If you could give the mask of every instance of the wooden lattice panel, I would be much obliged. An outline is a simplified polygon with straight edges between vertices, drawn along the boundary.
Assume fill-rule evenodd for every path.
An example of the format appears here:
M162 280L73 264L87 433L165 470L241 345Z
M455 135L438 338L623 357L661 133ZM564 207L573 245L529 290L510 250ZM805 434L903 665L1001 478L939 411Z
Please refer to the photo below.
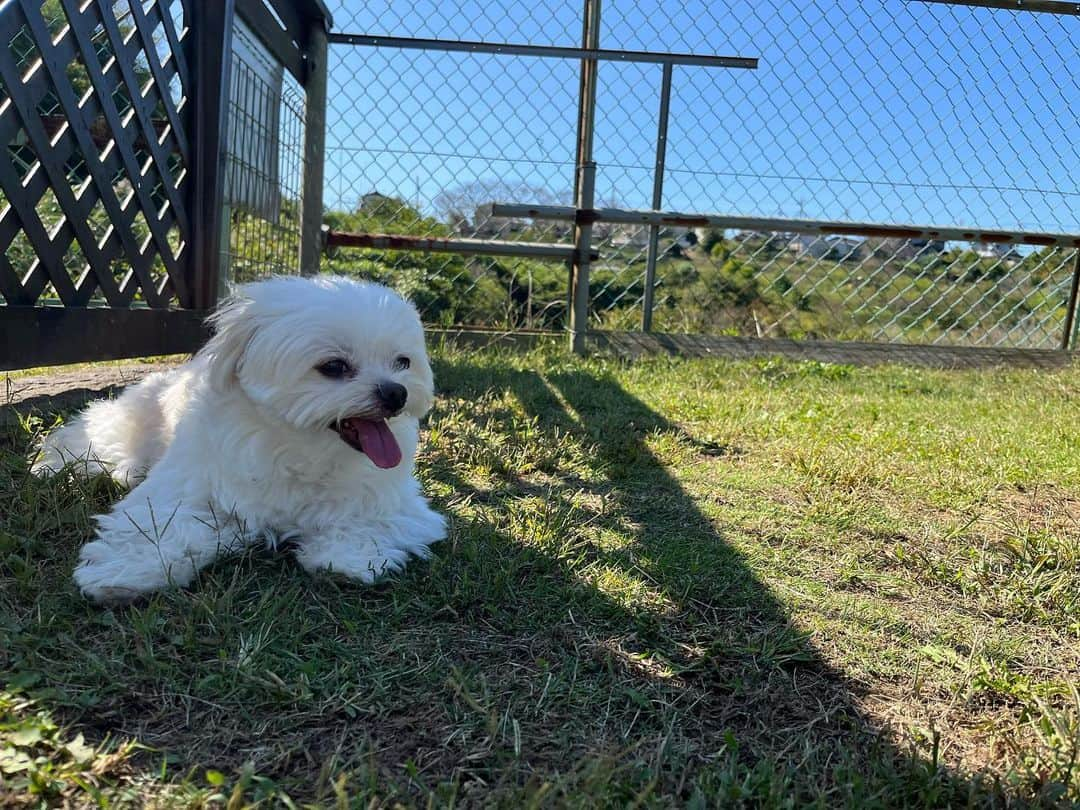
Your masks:
M183 250L190 240L190 227L184 204L184 182L192 159L184 121L191 80L184 49L188 0L12 0L0 7L0 296L9 307L59 302L70 308L102 303L123 309L139 302L154 308L191 305L191 293L183 269Z

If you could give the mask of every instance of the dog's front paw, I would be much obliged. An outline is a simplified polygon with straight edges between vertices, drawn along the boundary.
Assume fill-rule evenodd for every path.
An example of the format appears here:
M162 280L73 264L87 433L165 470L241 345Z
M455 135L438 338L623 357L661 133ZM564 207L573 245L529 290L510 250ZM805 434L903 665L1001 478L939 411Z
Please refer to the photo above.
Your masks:
M97 539L85 545L81 550L79 563L74 573L75 582L86 597L100 603L124 603L165 587L170 584L170 571L155 545L146 541L140 544L113 545Z
M125 604L142 596L145 592L122 580L118 581L114 574L105 567L91 564L82 564L74 570L74 579L84 597L101 604Z
M337 574L369 585L383 576L397 572L403 568L409 556L406 551L369 540L352 540L342 537L331 538L319 537L302 543L296 553L297 560L308 572Z

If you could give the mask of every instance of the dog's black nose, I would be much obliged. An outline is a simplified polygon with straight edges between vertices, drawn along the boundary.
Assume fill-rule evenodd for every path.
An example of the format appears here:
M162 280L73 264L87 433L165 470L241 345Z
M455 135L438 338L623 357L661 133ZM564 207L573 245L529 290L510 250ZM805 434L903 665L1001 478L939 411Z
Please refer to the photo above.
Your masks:
M376 395L379 402L386 410L392 413L396 413L403 408L407 400L407 389L401 384L390 382L386 382L379 384L376 388Z

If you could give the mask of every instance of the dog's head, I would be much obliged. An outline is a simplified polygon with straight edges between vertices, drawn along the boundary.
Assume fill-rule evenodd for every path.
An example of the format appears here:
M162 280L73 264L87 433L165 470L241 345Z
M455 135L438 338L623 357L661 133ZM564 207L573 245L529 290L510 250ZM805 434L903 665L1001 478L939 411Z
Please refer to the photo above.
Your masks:
M330 276L310 278L280 277L245 285L221 305L210 320L216 331L201 353L207 358L211 384L218 392L241 391L264 413L297 429L317 431L336 430L344 442L367 454L378 467L396 467L402 454L386 421L401 414L420 419L433 404L433 376L425 348L423 330L416 308L385 286Z

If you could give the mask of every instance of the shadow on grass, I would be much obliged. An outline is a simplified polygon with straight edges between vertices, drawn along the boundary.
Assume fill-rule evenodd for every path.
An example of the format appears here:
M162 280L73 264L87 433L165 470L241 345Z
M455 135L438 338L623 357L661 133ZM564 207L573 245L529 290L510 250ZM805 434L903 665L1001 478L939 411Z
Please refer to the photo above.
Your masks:
M70 567L93 514L116 495L109 486L64 479L47 485L30 480L14 453L4 458L7 481L0 567L0 673L91 739L133 737L160 750L139 767L151 775L164 760L168 779L196 786L207 767L237 775L245 762L265 780L259 790L328 800L338 777L356 801L388 797L481 803L493 797L511 807L528 800L596 806L642 802L924 806L1001 799L994 786L961 781L916 752L896 750L859 708L859 688L827 665L774 597L650 447L665 436L715 458L738 450L701 444L604 375L577 370L543 373L455 359L436 368L447 399L432 418L433 449L423 464L428 482L456 523L452 536L429 566L415 565L398 580L372 589L308 576L264 552L213 567L192 591L163 594L128 609L100 610L82 602L69 582ZM464 405L509 391L526 418L495 398L469 412ZM28 436L12 440L22 454Z
M599 541L582 543L556 556L569 563L550 573L573 589L591 580L608 580L608 594L593 602L591 612L571 619L590 628L577 635L590 641L584 656L602 660L614 692L624 699L620 727L596 734L588 745L605 747L619 766L608 787L615 789L637 767L639 787L668 799L843 804L854 806L932 806L953 801L995 801L995 791L980 779L968 784L915 750L897 751L880 728L859 709L860 688L824 662L805 634L794 627L781 604L650 448L651 440L667 435L704 456L740 456L742 449L699 442L606 376L582 372L494 371L489 366L469 370L460 362L441 370L447 394L469 399L489 388L510 391L549 441L575 440L588 451L592 476L541 475L548 483L538 486L513 474L511 459L504 487L479 493L458 477L437 466L435 476L456 493L473 493L489 501L538 496L573 517L566 526L588 525ZM631 582L630 591L654 605L634 608L610 594L620 589L613 579ZM633 539L605 550L605 528ZM591 495L601 504L591 510L579 504ZM506 531L499 542L519 543L521 539ZM634 749L645 741L653 760ZM582 601L562 593L569 605Z

